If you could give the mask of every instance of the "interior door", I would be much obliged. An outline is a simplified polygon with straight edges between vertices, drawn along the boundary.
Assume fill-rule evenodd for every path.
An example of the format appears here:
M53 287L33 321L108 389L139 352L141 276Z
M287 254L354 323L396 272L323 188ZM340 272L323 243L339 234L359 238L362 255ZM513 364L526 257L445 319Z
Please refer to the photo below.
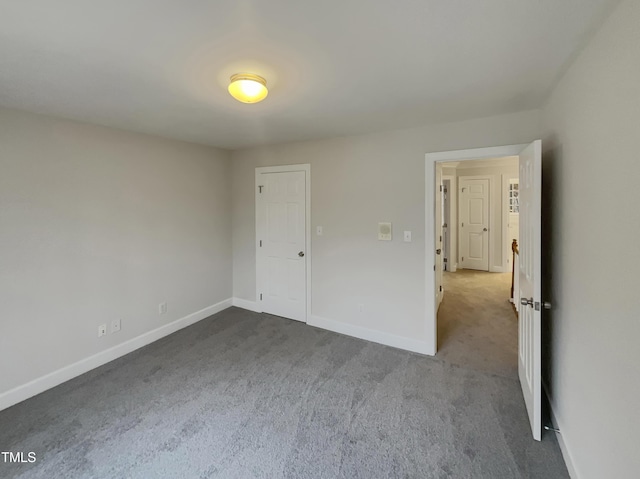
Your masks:
M489 265L489 189L490 183L488 179L463 179L460 183L460 227L459 231L461 263L461 268L489 271Z
M436 311L442 301L443 293L443 256L442 251L443 247L442 214L442 197L443 193L442 178L442 164L436 164L436 181L435 190L436 194L435 203L435 241L434 243L436 247L435 256L436 285Z
M541 141L537 140L528 146L520 153L519 162L520 219L519 224L519 284L521 303L519 310L519 325L518 368L520 381L530 421L534 439L540 440L542 431L541 402L542 398L541 385L541 316L542 312L541 285Z
M449 195L450 185L450 180L443 180L443 190L442 197L443 205L442 209L443 215L442 221L443 241L442 245L443 267L443 271L448 271L451 260L450 241L450 231L449 227L450 221L450 199Z
M306 322L306 187L306 175L304 171L289 171L285 172L262 172L257 201L258 229L263 234L259 237L257 260L261 263L258 269L261 273L259 284L261 305L264 312L300 321Z

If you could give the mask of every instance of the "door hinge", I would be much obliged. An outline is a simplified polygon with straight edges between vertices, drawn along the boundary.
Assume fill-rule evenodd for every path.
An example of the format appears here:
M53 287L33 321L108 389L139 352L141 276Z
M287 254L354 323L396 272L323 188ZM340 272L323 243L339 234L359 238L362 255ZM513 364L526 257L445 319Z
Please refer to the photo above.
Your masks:
M442 192L444 190L443 185L440 185L440 192Z
M262 247L262 240L259 241L259 246Z
M263 298L263 294L261 292L260 297L261 302Z
M464 227L464 223L461 223L461 227Z
M462 256L461 261L464 261L464 257L463 258Z
M443 259L444 263L447 263L449 261L447 260L449 259L445 258Z
M260 195L262 192L262 188L265 186L263 185L258 185Z
M442 286L440 286L439 289L440 292L442 292Z
M439 240L441 243L442 241L442 235L440 235Z

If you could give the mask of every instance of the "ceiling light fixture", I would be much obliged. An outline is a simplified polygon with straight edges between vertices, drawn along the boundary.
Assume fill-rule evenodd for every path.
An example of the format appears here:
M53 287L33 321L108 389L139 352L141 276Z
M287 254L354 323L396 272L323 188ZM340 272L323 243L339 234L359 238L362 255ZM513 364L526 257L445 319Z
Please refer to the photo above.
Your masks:
M231 95L237 100L244 103L256 103L261 101L267 96L268 92L266 85L266 80L260 76L249 73L238 73L231 76L228 90Z

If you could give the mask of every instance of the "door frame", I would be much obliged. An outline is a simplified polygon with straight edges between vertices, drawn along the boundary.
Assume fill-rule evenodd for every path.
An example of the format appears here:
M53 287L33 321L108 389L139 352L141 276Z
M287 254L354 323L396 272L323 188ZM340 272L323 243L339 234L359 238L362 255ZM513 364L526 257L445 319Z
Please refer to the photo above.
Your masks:
M449 256L447 264L448 268L447 269L448 272L456 272L459 261L458 252L457 225L458 218L457 203L457 177L454 175L442 175L442 181L449 181L450 189L448 198L449 206L449 215L447 245Z
M306 294L305 301L306 305L305 310L305 323L308 323L311 316L311 289L312 285L311 280L311 258L312 254L311 245L311 171L310 164L293 164L289 165L262 167L255 167L255 187L254 191L255 197L255 259L256 281L256 312L263 313L262 303L260 299L260 294L264 291L263 286L263 273L264 269L261 252L260 242L260 238L264 238L263 226L259 220L259 208L261 207L259 191L259 187L261 184L261 175L265 173L305 172L305 259L306 281L305 290Z
M435 355L437 351L437 306L434 293L436 281L434 268L436 263L435 259L436 231L435 220L436 216L435 211L435 192L436 188L435 181L436 177L435 172L436 164L443 162L497 158L511 156L519 156L521 152L529 143L512 145L428 153L425 154L425 333L426 341L430 348L428 354Z
M468 180L488 180L488 216L487 261L487 272L495 272L495 268L492 267L492 262L493 258L492 251L492 247L494 247L495 238L494 233L495 225L494 216L492 213L492 209L494 209L494 195L492 193L495 181L494 175L462 175L458 177L458 187L460 188L463 181ZM460 253L460 241L463 235L458 235L458 250ZM458 265L463 269L461 260L459 259ZM458 221L461 221L459 213L458 215ZM459 195L459 191L455 192Z

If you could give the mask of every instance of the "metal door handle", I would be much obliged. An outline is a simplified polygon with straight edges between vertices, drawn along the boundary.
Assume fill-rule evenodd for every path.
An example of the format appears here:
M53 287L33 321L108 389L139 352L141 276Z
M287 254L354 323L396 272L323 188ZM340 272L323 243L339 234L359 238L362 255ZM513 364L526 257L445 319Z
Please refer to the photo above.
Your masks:
M528 305L529 306L533 307L533 298L528 299L526 298L521 298L520 301L521 305L526 306Z
M484 229L483 227L483 231L485 231L485 232L489 230L485 227Z
M441 253L441 249L437 249L436 252L437 255L440 255Z
M304 257L304 252L300 251L298 254L299 257Z

